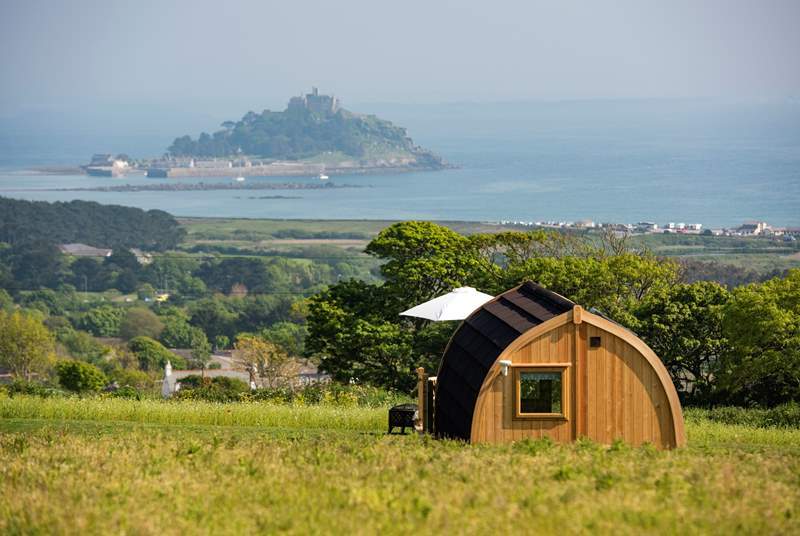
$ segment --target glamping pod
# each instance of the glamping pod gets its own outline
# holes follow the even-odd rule
[[[685,445],[684,421],[677,393],[664,366],[651,349],[632,332],[602,316],[585,311],[573,302],[534,283],[526,282],[486,303],[464,320],[451,339],[444,354],[436,380],[432,429],[438,437],[457,438],[473,442],[503,442],[547,436],[556,441],[567,442],[583,436],[607,444],[617,439],[636,445],[648,442],[662,448]]]

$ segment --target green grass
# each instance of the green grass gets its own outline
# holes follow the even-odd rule
[[[383,408],[356,407],[352,408],[321,405],[285,405],[257,402],[241,404],[231,404],[196,401],[167,402],[159,400],[138,400],[102,398],[42,398],[22,396],[0,399],[0,419],[37,419],[103,421],[120,421],[140,423],[293,428],[298,429],[324,429],[360,431],[371,431],[383,428],[386,413]]]
[[[800,430],[732,425],[708,420],[703,412],[689,411],[687,420],[688,448],[662,452],[651,447],[603,446],[583,440],[569,446],[530,440],[511,445],[469,445],[414,436],[385,436],[386,409],[186,403],[64,399],[46,400],[21,397],[0,399],[0,534],[165,533],[241,534],[246,533],[405,534],[411,532],[469,534],[504,533],[582,533],[659,534],[750,533],[787,534],[800,532]]]

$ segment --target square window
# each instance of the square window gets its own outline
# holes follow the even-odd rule
[[[601,337],[597,336],[593,336],[595,337],[590,337],[590,347],[595,348],[600,347],[601,345]]]
[[[566,381],[566,367],[520,367],[515,370],[515,408],[514,417],[519,418],[566,418],[565,404],[567,399],[565,395]]]

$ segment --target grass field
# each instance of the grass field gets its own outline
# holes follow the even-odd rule
[[[16,397],[0,399],[0,534],[153,533],[310,533],[399,534],[417,530],[429,533],[657,533],[661,534],[744,533],[790,534],[800,532],[800,429],[760,428],[721,424],[706,419],[703,412],[688,412],[689,447],[674,451],[658,451],[650,447],[602,446],[589,442],[558,446],[544,441],[480,447],[413,436],[387,436],[384,432],[386,409],[276,406],[253,404],[172,403]]]

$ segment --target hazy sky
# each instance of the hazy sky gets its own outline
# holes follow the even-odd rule
[[[314,85],[341,96],[345,102],[417,102],[638,97],[722,96],[727,97],[779,97],[800,95],[800,0],[667,0],[660,2],[640,0],[587,1],[411,0],[389,2],[373,0],[234,1],[0,0],[0,114],[13,114],[34,108],[65,107],[94,102],[142,104],[201,103],[236,109],[281,108],[288,97]]]

